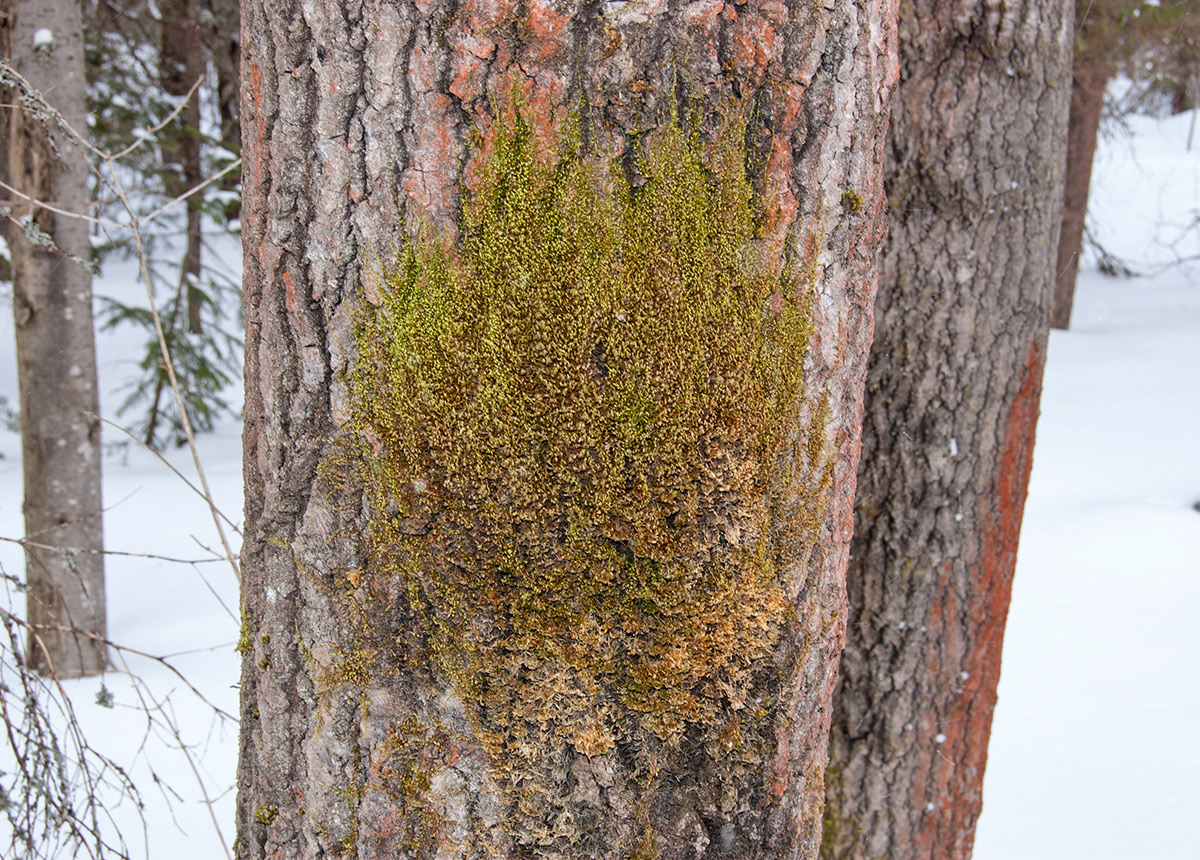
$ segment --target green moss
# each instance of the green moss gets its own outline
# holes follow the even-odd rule
[[[256,821],[261,824],[266,825],[270,825],[277,818],[279,811],[277,807],[273,804],[263,804],[256,808],[254,815]]]
[[[251,636],[251,627],[249,613],[243,608],[241,612],[241,622],[238,641],[235,647],[236,652],[243,655],[250,653],[252,649]]]
[[[403,593],[441,672],[453,682],[517,812],[514,829],[533,834],[553,760],[562,752],[593,757],[628,749],[624,762],[649,786],[686,736],[719,750],[761,751],[773,741],[769,692],[760,688],[792,610],[782,567],[814,540],[826,486],[805,492],[792,485],[801,463],[823,449],[823,426],[800,428],[803,357],[810,331],[806,278],[766,243],[736,120],[706,144],[673,124],[644,138],[638,171],[647,181],[633,189],[622,172],[585,157],[570,139],[552,152],[540,150],[516,104],[501,124],[465,197],[458,243],[427,233],[410,242],[381,280],[382,303],[361,319],[352,385],[358,468],[370,500],[372,564],[362,575],[376,592]]]
[[[308,673],[319,695],[324,695],[334,690],[339,690],[349,685],[363,691],[369,686],[377,671],[373,655],[358,646],[348,650],[336,646],[328,645],[329,650],[334,659],[331,665],[323,665],[316,660],[308,647],[302,644],[301,653],[305,660]]]
[[[841,198],[841,204],[846,211],[852,213],[858,213],[861,209],[863,201],[860,194],[857,191],[851,190],[844,193]]]

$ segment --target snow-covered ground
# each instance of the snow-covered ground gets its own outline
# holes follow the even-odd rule
[[[1193,860],[1200,857],[1200,722],[1200,510],[1200,281],[1200,262],[1145,278],[1113,280],[1086,269],[1081,276],[1072,330],[1051,337],[1035,462],[1015,584],[976,854],[978,860]],[[207,860],[222,857],[231,843],[237,726],[216,709],[236,715],[238,678],[236,586],[229,566],[214,562],[194,565],[115,555],[107,560],[111,639],[169,660],[211,704],[206,704],[162,663],[130,653],[117,655],[120,672],[67,684],[88,740],[133,774],[144,800],[145,835],[131,802],[113,809],[134,857]],[[1093,228],[1100,242],[1138,268],[1151,271],[1179,254],[1200,254],[1200,150],[1185,151],[1190,115],[1167,120],[1133,119],[1132,134],[1103,141],[1096,168]],[[219,544],[206,505],[152,455],[131,444],[106,459],[106,539],[110,550],[204,560]],[[218,505],[236,522],[241,519],[240,426],[228,420],[199,444]],[[0,430],[0,538],[21,535],[19,440]],[[129,376],[127,362],[141,335],[121,331],[101,337],[102,384],[111,393]],[[0,394],[16,405],[11,315],[0,308]],[[111,265],[98,291],[128,297],[136,288],[129,266]],[[0,542],[0,564],[11,574],[23,570],[19,548]],[[186,475],[195,472],[186,451],[170,451],[165,457]],[[112,708],[96,704],[101,687],[111,692]],[[103,407],[110,417],[121,396],[109,393]],[[108,428],[107,442],[124,438]]]

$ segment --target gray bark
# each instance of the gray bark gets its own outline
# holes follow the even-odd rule
[[[903,7],[900,30],[901,78],[894,106],[885,182],[892,209],[884,253],[867,390],[854,539],[847,579],[850,610],[831,735],[824,858],[950,859],[970,857],[977,818],[1009,596],[1034,441],[1062,194],[1072,21],[1070,1],[1039,0],[1003,5],[925,0]]]
[[[843,587],[877,252],[882,237],[881,134],[894,68],[893,3],[862,2],[822,9],[807,3],[631,3],[614,10],[581,3],[246,2],[242,6],[246,392],[246,540],[242,555],[246,626],[237,845],[238,857],[814,857],[819,839],[829,702],[843,629]],[[640,794],[620,753],[588,757],[565,748],[544,792],[559,811],[538,834],[529,813],[513,808],[452,684],[428,666],[355,662],[359,639],[349,608],[368,562],[362,496],[328,475],[349,416],[346,374],[354,352],[353,324],[364,264],[398,246],[406,221],[452,228],[475,143],[494,123],[490,93],[501,92],[519,68],[535,128],[550,138],[570,105],[581,105],[582,137],[594,152],[619,158],[633,139],[670,115],[682,79],[710,113],[720,99],[740,97],[757,108],[746,136],[760,147],[770,235],[788,243],[817,276],[813,337],[806,360],[806,389],[827,395],[828,421],[808,481],[831,469],[832,485],[815,550],[787,570],[795,621],[760,681],[777,692],[760,703],[763,746],[735,761],[705,750],[703,736],[659,779],[657,791]],[[370,615],[379,643],[412,641],[416,622],[395,593]]]
[[[84,152],[29,108],[9,112],[8,156],[11,184],[37,204],[18,199],[11,206],[15,218],[29,227],[10,229],[24,480],[24,508],[27,545],[28,619],[32,627],[29,660],[41,671],[71,677],[98,673],[106,667],[105,618],[99,413],[93,324],[88,224],[79,218],[53,212],[47,206],[70,213],[89,212],[88,160]],[[12,60],[15,67],[77,131],[85,132],[86,98],[80,5],[72,0],[23,0],[18,7],[7,5]],[[34,48],[34,34],[44,27],[54,35],[50,46]]]

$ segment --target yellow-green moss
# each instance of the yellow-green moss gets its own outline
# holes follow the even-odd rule
[[[591,757],[609,754],[619,742],[648,786],[688,732],[723,752],[773,743],[768,696],[753,688],[793,610],[780,567],[798,557],[797,543],[811,544],[824,500],[791,485],[801,462],[823,446],[823,428],[799,428],[809,316],[805,278],[764,240],[736,120],[707,144],[671,125],[645,137],[638,171],[647,181],[633,189],[621,170],[586,158],[570,140],[555,151],[541,151],[516,105],[496,131],[464,202],[458,241],[427,234],[412,241],[380,280],[381,304],[360,319],[358,362],[352,374],[353,430],[360,441],[359,469],[370,501],[372,563],[364,579],[399,580],[410,604],[440,671],[454,683],[502,784],[511,785],[518,818],[540,815],[539,782],[558,750]]]
[[[308,674],[319,696],[349,686],[358,689],[361,695],[370,684],[375,673],[374,656],[359,646],[348,650],[340,647],[327,645],[328,655],[333,661],[325,666],[315,658],[311,650],[302,643],[300,647],[301,654],[304,658]],[[365,708],[365,700],[359,704]]]
[[[251,636],[251,625],[249,615],[245,608],[241,609],[241,619],[238,642],[235,647],[236,653],[244,655],[250,653],[252,649]]]

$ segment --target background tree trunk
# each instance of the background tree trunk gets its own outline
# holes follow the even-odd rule
[[[210,24],[206,31],[206,41],[212,57],[217,80],[216,94],[222,144],[235,155],[241,155],[241,130],[239,117],[240,11],[237,0],[208,0]],[[223,205],[227,222],[239,219],[241,202],[240,187],[240,171],[233,171],[219,182],[223,191],[238,191]]]
[[[11,38],[15,20],[15,0],[3,0],[0,4],[0,57],[12,60]],[[0,179],[12,186],[8,167],[10,126],[7,115],[9,111],[0,111],[0,153]],[[0,261],[0,282],[10,282],[12,278],[11,257],[12,241],[9,236],[13,228],[12,218],[0,218],[0,239],[3,239],[9,251],[8,255]],[[10,95],[8,88],[0,88],[0,95]]]
[[[186,106],[159,134],[163,157],[164,193],[168,199],[174,199],[200,184],[204,178],[200,132],[200,88],[192,89],[206,73],[198,19],[199,5],[197,0],[166,0],[161,7],[161,35],[159,63],[160,83],[164,92],[177,99],[188,97]],[[198,335],[202,330],[200,288],[202,241],[201,209],[203,193],[191,196],[186,203],[185,248],[180,270],[179,292],[187,312],[188,332]]]
[[[28,619],[34,630],[28,657],[39,671],[70,677],[99,673],[107,666],[106,646],[92,637],[106,635],[102,524],[100,426],[91,293],[91,251],[87,222],[17,199],[10,205],[24,229],[10,229],[24,480],[24,509],[27,541],[52,548],[27,545]],[[86,100],[81,11],[75,0],[22,0],[18,7],[6,2],[13,64],[77,130],[85,132]],[[89,209],[89,169],[86,154],[31,108],[8,111],[8,160],[11,182],[23,195],[61,210],[86,214]],[[50,44],[35,48],[35,32],[49,30]]]
[[[237,849],[239,857],[626,857],[813,857],[817,849],[829,704],[843,629],[843,587],[877,252],[882,236],[881,131],[894,72],[893,4],[870,1],[824,9],[809,4],[633,3],[607,15],[596,5],[532,3],[305,4],[248,0],[242,6],[246,377],[246,538],[242,558],[245,620]],[[533,127],[548,142],[575,110],[586,147],[636,170],[631,143],[694,99],[711,130],[716,106],[733,97],[754,108],[745,138],[762,165],[768,239],[786,243],[815,274],[814,333],[806,358],[806,390],[817,396],[804,420],[827,408],[825,431],[804,461],[810,486],[828,475],[832,487],[815,550],[787,570],[794,621],[762,681],[776,691],[744,724],[770,743],[732,756],[714,754],[701,733],[657,783],[671,787],[638,795],[623,751],[588,757],[560,744],[559,768],[544,792],[554,812],[535,833],[539,813],[511,807],[453,684],[428,667],[382,666],[361,648],[350,611],[369,560],[362,495],[330,473],[349,419],[347,373],[355,352],[355,308],[366,264],[389,256],[417,222],[447,230],[459,215],[460,181],[495,128],[491,94],[502,95],[518,69]],[[402,594],[367,615],[380,642],[413,640]]]
[[[217,79],[217,102],[222,142],[234,152],[239,152],[241,144],[238,110],[238,86],[240,59],[240,10],[236,0],[206,0],[211,19],[206,31],[206,41],[212,56]]]
[[[996,10],[994,3],[921,0],[903,7],[900,27],[901,79],[894,105],[885,176],[891,209],[889,237],[885,245],[867,390],[854,536],[847,579],[850,610],[831,735],[823,858],[953,859],[970,857],[999,672],[1002,639],[1034,441],[1062,190],[1072,14],[1069,1],[1035,0]]]
[[[1064,199],[1055,273],[1056,277],[1050,323],[1053,328],[1065,330],[1069,327],[1085,227],[1092,169],[1106,88],[1112,74],[1112,65],[1100,56],[1085,52],[1075,58],[1072,77]]]

